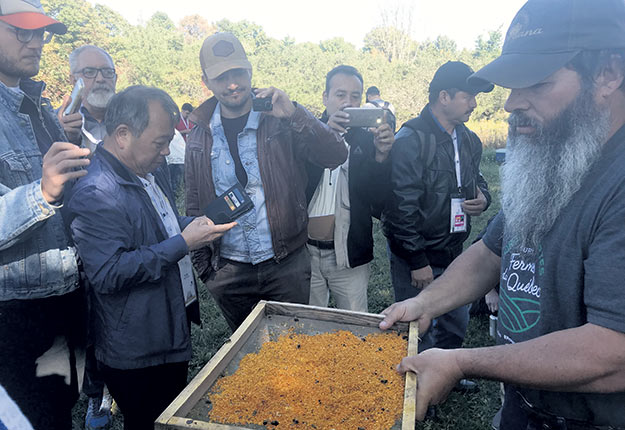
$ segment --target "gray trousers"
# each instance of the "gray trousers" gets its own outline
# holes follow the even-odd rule
[[[452,349],[461,347],[464,339],[469,319],[469,311],[470,305],[464,305],[434,319],[430,327],[426,333],[420,333],[419,352],[432,348]],[[418,295],[422,290],[416,288],[411,285],[411,277],[410,268],[406,261],[389,250],[391,278],[395,296],[395,301],[398,302]],[[432,266],[434,278],[436,278],[442,274],[445,268]]]
[[[368,312],[367,299],[367,291],[369,276],[369,263],[354,268],[338,267],[336,263],[336,255],[334,249],[321,249],[311,245],[307,245],[311,258],[311,270],[310,305],[324,307],[328,306],[330,294],[335,298],[337,308],[363,312]]]

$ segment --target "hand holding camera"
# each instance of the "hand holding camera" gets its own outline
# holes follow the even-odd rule
[[[289,118],[295,113],[295,107],[288,97],[286,93],[274,87],[269,87],[255,90],[255,98],[253,101],[253,110],[258,111],[263,111],[270,115],[279,118]]]

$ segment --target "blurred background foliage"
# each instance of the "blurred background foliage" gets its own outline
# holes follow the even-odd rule
[[[325,73],[338,64],[354,65],[363,74],[365,88],[374,84],[381,90],[382,98],[391,102],[397,109],[398,125],[417,115],[427,102],[428,84],[436,69],[447,60],[461,60],[476,70],[498,56],[503,38],[499,28],[477,38],[472,49],[459,49],[454,41],[443,35],[421,42],[410,39],[410,15],[398,10],[391,10],[380,20],[381,24],[366,35],[360,49],[340,38],[327,39],[319,43],[296,43],[291,37],[279,40],[270,37],[261,26],[249,21],[232,22],[228,20],[210,22],[200,15],[187,16],[175,24],[165,13],[157,12],[143,24],[133,25],[118,13],[103,5],[92,5],[84,0],[43,0],[42,4],[50,14],[68,26],[67,34],[55,37],[51,43],[45,46],[40,73],[37,78],[47,82],[47,94],[55,105],[60,105],[63,96],[70,93],[68,54],[75,48],[85,44],[95,44],[107,50],[115,60],[118,77],[118,90],[134,84],[150,85],[165,89],[179,105],[187,101],[196,106],[211,95],[201,82],[199,52],[204,38],[218,31],[231,31],[241,40],[254,67],[253,85],[257,87],[274,86],[284,90],[292,99],[304,105],[316,114],[323,112],[322,95],[325,84]],[[478,105],[469,124],[482,138],[485,146],[498,148],[505,145],[506,126],[503,106],[508,90],[497,87],[492,93],[478,95]]]

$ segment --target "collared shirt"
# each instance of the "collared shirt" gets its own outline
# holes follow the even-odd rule
[[[238,224],[222,237],[220,255],[225,258],[236,261],[255,264],[262,262],[274,257],[274,253],[265,200],[265,193],[260,173],[258,158],[257,131],[261,116],[259,112],[251,111],[246,126],[238,137],[239,156],[248,177],[248,182],[244,189],[254,203],[254,208],[236,220]],[[210,122],[210,127],[213,138],[213,145],[211,153],[212,175],[216,193],[220,195],[237,183],[234,161],[230,153],[221,118],[220,104],[217,105]]]
[[[156,182],[154,176],[150,173],[144,178],[138,177],[149,196],[155,209],[163,224],[170,238],[180,234],[181,230],[178,221],[169,201]],[[185,306],[187,306],[197,299],[196,289],[190,256],[186,254],[178,263],[185,302]]]
[[[83,105],[79,111],[82,115],[83,121],[81,132],[82,140],[82,146],[94,150],[96,145],[107,136],[106,127],[103,121],[101,122],[97,121]]]
[[[454,163],[457,185],[459,190],[461,190],[462,186],[460,166],[460,136],[461,134],[457,132],[457,127],[455,127],[451,135],[453,145],[454,153]],[[447,131],[441,124],[434,114],[429,106],[428,107],[433,120],[438,127],[445,133],[449,135]]]

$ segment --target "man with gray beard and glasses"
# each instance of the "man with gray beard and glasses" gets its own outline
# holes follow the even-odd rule
[[[504,381],[506,394],[499,429],[625,429],[625,224],[625,14],[624,0],[529,0],[516,15],[507,33],[501,56],[468,78],[468,82],[491,82],[512,90],[504,108],[511,113],[507,160],[502,172],[502,212],[491,222],[484,237],[453,262],[446,272],[418,296],[387,308],[381,328],[386,329],[395,321],[417,320],[423,332],[435,317],[484,295],[494,283],[500,282],[500,304],[496,347],[448,350],[432,349],[401,361],[399,372],[418,372],[417,414],[422,420],[428,405],[442,402],[458,380],[469,376]]]
[[[70,81],[73,87],[78,80],[82,78],[84,85],[79,109],[75,112],[63,115],[71,98],[67,97],[58,112],[59,119],[70,141],[88,148],[93,152],[97,144],[107,136],[104,118],[108,103],[115,93],[117,77],[113,60],[109,53],[99,47],[92,45],[84,45],[73,50],[69,57],[70,71]]]

